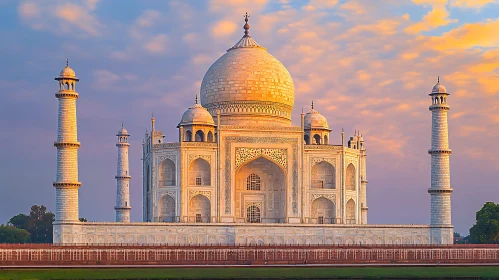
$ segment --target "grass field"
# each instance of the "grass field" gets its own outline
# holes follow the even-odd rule
[[[386,277],[422,278],[467,276],[472,277],[480,277],[484,279],[499,279],[499,266],[485,266],[483,267],[352,267],[330,268],[325,267],[305,268],[216,268],[133,268],[81,269],[62,269],[0,270],[0,279],[174,279],[185,278],[205,279],[209,278],[228,279],[238,279],[273,278],[288,279],[299,278],[303,279],[310,278],[364,277],[375,279]]]

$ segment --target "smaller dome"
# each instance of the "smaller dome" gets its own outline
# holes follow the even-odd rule
[[[66,67],[61,70],[59,78],[76,78],[76,75],[74,70],[67,65]]]
[[[305,115],[304,120],[304,128],[307,129],[325,129],[329,130],[329,127],[326,118],[312,107],[311,111],[310,111]]]
[[[129,136],[128,132],[124,127],[122,123],[122,126],[120,130],[118,131],[117,136]]]
[[[181,121],[178,126],[187,125],[197,124],[202,125],[215,125],[212,115],[208,112],[206,108],[197,103],[197,97],[196,99],[196,103],[183,113]]]
[[[438,76],[437,84],[432,88],[432,92],[431,92],[432,94],[447,93],[445,86],[444,87],[441,83],[440,85],[440,80]]]

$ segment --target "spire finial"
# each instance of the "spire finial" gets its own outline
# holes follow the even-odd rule
[[[314,101],[312,99],[311,108],[312,109],[314,109]]]
[[[68,57],[66,60],[66,67],[69,67]]]
[[[247,11],[244,17],[245,17],[245,23],[244,27],[243,27],[245,31],[244,34],[245,32],[245,37],[248,37],[250,25],[248,23],[248,17],[249,19],[250,15],[248,15]]]
[[[439,75],[437,78],[437,83],[441,82],[440,81]]]

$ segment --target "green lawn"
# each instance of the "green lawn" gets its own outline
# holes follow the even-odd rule
[[[246,278],[250,279],[259,278],[320,278],[343,277],[363,277],[380,279],[382,277],[439,277],[468,276],[481,277],[485,279],[499,278],[499,267],[489,266],[482,267],[353,267],[331,268],[322,267],[308,268],[253,268],[249,267],[237,268],[151,268],[117,269],[113,268],[107,269],[57,269],[9,270],[0,270],[0,279],[147,279],[206,278],[235,279]]]

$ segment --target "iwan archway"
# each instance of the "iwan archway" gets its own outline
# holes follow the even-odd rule
[[[240,223],[284,223],[286,219],[286,178],[284,170],[278,165],[265,157],[259,157],[243,165],[236,170],[235,183],[235,211],[236,221]]]

